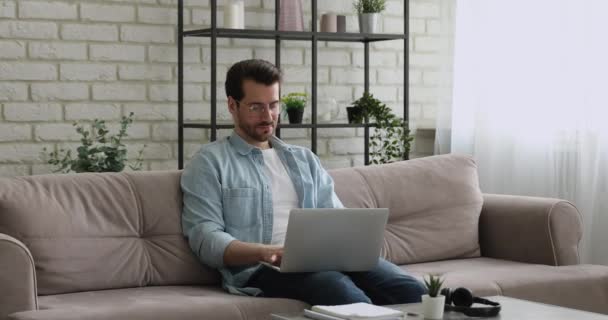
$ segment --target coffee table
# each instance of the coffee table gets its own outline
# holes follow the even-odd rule
[[[503,306],[499,316],[491,318],[471,318],[459,313],[451,312],[445,312],[443,320],[449,320],[478,319],[522,320],[570,320],[574,319],[579,320],[608,320],[608,315],[589,312],[557,306],[502,296],[486,297],[493,301],[497,301]],[[414,320],[419,320],[424,319],[422,312],[422,303],[394,305],[388,307],[401,310],[408,314],[406,319]],[[270,319],[277,320],[311,320],[300,314],[272,314]]]

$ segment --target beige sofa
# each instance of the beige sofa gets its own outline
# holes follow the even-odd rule
[[[269,313],[298,311],[307,306],[303,302],[285,299],[254,298],[229,295],[221,290],[217,273],[201,265],[190,250],[180,228],[181,194],[179,185],[180,171],[106,174],[49,175],[0,179],[0,319],[240,319],[269,319]],[[608,314],[608,267],[579,264],[577,247],[582,234],[580,216],[573,205],[563,200],[481,194],[479,189],[475,163],[469,157],[451,155],[431,157],[386,165],[333,170],[329,173],[334,177],[338,195],[347,207],[389,207],[390,214],[382,255],[419,277],[428,273],[444,274],[448,287],[467,286],[479,295],[504,295]]]

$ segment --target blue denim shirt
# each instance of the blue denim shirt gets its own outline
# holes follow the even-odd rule
[[[260,268],[260,264],[238,267],[226,267],[223,262],[224,251],[231,241],[236,240],[253,243],[271,244],[273,217],[273,205],[270,181],[264,172],[264,159],[260,149],[248,143],[234,132],[231,136],[203,146],[184,170],[181,177],[181,186],[183,193],[183,204],[182,223],[184,235],[188,237],[189,245],[200,261],[211,267],[219,269],[223,279],[223,288],[232,293],[244,295],[258,295],[262,292],[256,288],[249,288],[245,286],[252,274]],[[333,180],[321,165],[319,159],[309,149],[287,144],[273,136],[270,141],[284,165],[293,183],[299,199],[299,206],[303,208],[340,208],[344,206],[334,192]]]

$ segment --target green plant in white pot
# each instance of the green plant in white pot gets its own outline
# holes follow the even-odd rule
[[[428,291],[428,294],[422,296],[422,301],[424,312],[424,319],[431,319],[435,320],[444,318],[443,317],[445,302],[445,296],[440,294],[440,290],[443,284],[443,280],[440,276],[430,275],[429,274],[429,278],[424,280],[425,285]]]
[[[379,14],[385,9],[386,5],[386,0],[357,0],[354,2],[354,6],[358,14],[359,22],[359,29],[361,33],[376,33],[378,32],[377,28],[378,24]]]

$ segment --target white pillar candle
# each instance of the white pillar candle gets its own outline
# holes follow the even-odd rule
[[[245,10],[244,1],[242,0],[237,0],[238,10],[238,27],[236,28],[243,29],[245,28]]]
[[[240,25],[239,20],[239,7],[238,3],[234,3],[228,2],[224,7],[224,27],[227,28],[239,28]]]

